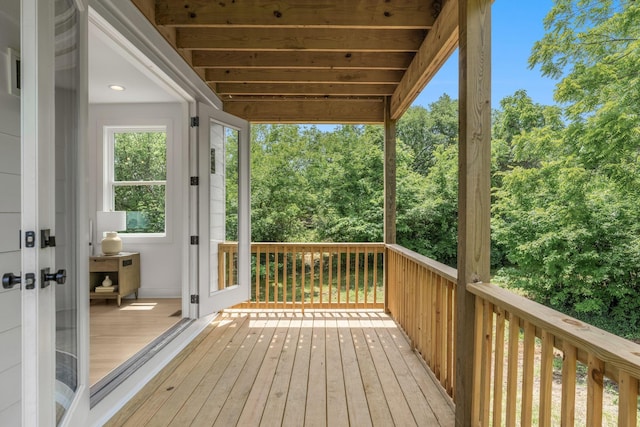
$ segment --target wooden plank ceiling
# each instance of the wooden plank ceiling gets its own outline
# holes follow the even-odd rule
[[[458,0],[215,0],[131,0],[222,100],[226,111],[253,122],[284,123],[383,123],[387,104],[392,119],[399,118],[426,84],[456,48],[458,37]]]

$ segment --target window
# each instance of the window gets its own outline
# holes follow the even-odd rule
[[[127,230],[121,233],[166,235],[166,197],[167,175],[167,126],[156,126],[154,127],[109,127],[106,132],[107,140],[107,181],[105,199],[113,210],[126,212]]]

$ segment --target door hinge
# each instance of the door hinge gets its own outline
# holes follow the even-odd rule
[[[198,245],[199,243],[199,236],[190,236],[190,241],[191,245]]]
[[[199,177],[197,176],[194,176],[190,177],[190,185],[193,186],[198,186],[199,184]]]
[[[194,304],[199,304],[199,295],[192,294],[190,297],[191,297],[191,303]]]
[[[190,118],[190,126],[193,127],[199,127],[199,125],[200,121],[198,116],[195,116]]]

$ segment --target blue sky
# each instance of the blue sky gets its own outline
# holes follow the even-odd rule
[[[533,44],[544,35],[543,19],[553,4],[553,0],[496,0],[492,7],[492,106],[497,108],[501,99],[519,89],[525,89],[534,102],[545,104],[553,104],[553,92],[556,82],[542,75],[538,69],[529,70],[528,61]],[[412,105],[428,106],[445,92],[454,99],[458,99],[458,56],[456,51],[434,78],[428,84]]]

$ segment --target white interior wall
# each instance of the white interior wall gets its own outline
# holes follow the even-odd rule
[[[185,207],[188,203],[188,169],[186,163],[188,156],[188,135],[186,105],[175,103],[169,104],[92,104],[89,109],[89,188],[96,189],[89,197],[89,216],[95,222],[96,211],[103,210],[103,127],[120,125],[124,126],[145,125],[153,124],[155,120],[170,121],[173,131],[168,136],[167,177],[167,202],[166,206],[167,236],[162,238],[150,237],[139,238],[120,234],[123,240],[123,250],[140,252],[141,262],[141,286],[138,297],[147,298],[181,297],[183,280],[183,254],[187,237],[186,228]],[[99,254],[101,237],[94,236],[94,253]]]
[[[20,47],[19,34],[19,22],[20,0],[12,0],[0,2],[0,275],[11,272],[20,275],[20,264],[21,260],[19,246],[20,209],[20,98],[9,93],[9,59],[7,47],[19,51]],[[21,302],[20,287],[16,286],[11,290],[0,289],[0,425],[21,425]]]

